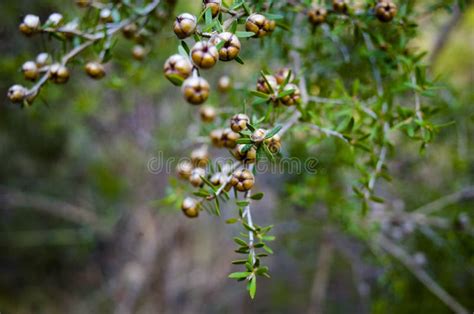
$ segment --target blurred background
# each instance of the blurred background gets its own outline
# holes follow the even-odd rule
[[[400,263],[373,250],[370,245],[353,235],[350,225],[327,218],[327,205],[317,201],[319,196],[333,194],[335,204],[342,186],[331,186],[333,176],[340,177],[343,169],[335,140],[323,141],[315,153],[320,162],[318,172],[302,176],[268,174],[259,177],[257,189],[266,193],[266,199],[254,208],[255,220],[263,224],[274,224],[277,238],[272,247],[275,254],[267,258],[273,278],[260,280],[256,300],[250,300],[243,284],[227,279],[229,273],[238,269],[230,263],[235,257],[232,238],[239,230],[224,223],[232,207],[221,217],[202,215],[196,220],[185,219],[178,208],[156,201],[165,197],[173,173],[152,174],[147,167],[152,157],[181,157],[190,153],[183,143],[189,136],[189,126],[198,121],[197,113],[163,77],[162,66],[167,56],[175,52],[177,42],[169,24],[154,41],[150,55],[141,63],[130,58],[131,43],[119,40],[106,79],[99,82],[88,79],[80,67],[76,67],[67,86],[48,86],[32,107],[22,109],[2,96],[0,106],[0,299],[0,313],[298,313],[302,312],[349,313],[450,313],[449,309],[441,302]],[[402,226],[391,235],[423,264],[424,269],[445,289],[467,308],[474,309],[474,233],[460,231],[474,214],[474,7],[462,11],[451,14],[443,11],[420,21],[420,36],[416,46],[426,49],[433,64],[433,76],[441,76],[448,90],[436,101],[443,119],[457,122],[443,129],[431,146],[420,157],[417,144],[399,143],[396,157],[388,165],[395,178],[380,185],[381,192],[394,205],[409,211],[446,195],[464,191],[458,201],[450,203],[439,215],[450,224],[440,230],[411,230],[409,226]],[[48,0],[18,0],[0,2],[0,95],[5,95],[9,86],[22,80],[20,65],[45,50],[49,43],[47,38],[27,39],[16,30],[23,15],[33,12],[44,19],[52,12],[60,12],[69,18],[82,13],[70,1]],[[207,75],[214,88],[219,77],[224,74],[243,82],[256,80],[254,70],[263,57],[256,43],[243,49],[246,66],[227,65]],[[187,11],[198,12],[201,1],[178,1],[175,12]],[[302,158],[310,154],[295,144],[286,148],[288,155]],[[216,92],[209,102],[219,106],[227,106],[225,97],[218,98]],[[441,43],[438,38],[445,30],[448,34]],[[296,181],[308,187],[295,186]]]

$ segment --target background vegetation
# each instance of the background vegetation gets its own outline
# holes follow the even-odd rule
[[[334,138],[294,136],[284,143],[284,155],[302,158],[315,155],[319,160],[318,173],[301,175],[277,174],[259,175],[257,187],[267,195],[254,209],[255,219],[263,224],[273,224],[277,239],[272,246],[275,254],[265,260],[270,266],[272,278],[260,280],[257,298],[250,301],[244,288],[226,277],[237,268],[230,263],[235,257],[232,238],[240,230],[224,223],[233,207],[223,209],[224,217],[201,215],[198,220],[186,220],[176,207],[156,201],[167,197],[174,174],[152,174],[146,166],[161,151],[165,157],[180,157],[190,153],[185,141],[190,137],[187,127],[199,121],[196,109],[188,105],[162,75],[163,62],[178,46],[170,21],[156,37],[149,55],[141,63],[130,58],[131,43],[119,39],[106,78],[99,82],[88,79],[80,66],[74,67],[68,86],[48,86],[33,106],[23,109],[4,98],[0,107],[0,239],[0,313],[157,313],[286,312],[365,313],[450,313],[449,309],[394,256],[376,247],[363,228],[354,224],[351,215],[359,215],[360,209],[347,191],[355,180],[352,152]],[[369,214],[374,216],[389,209],[395,218],[428,205],[437,208],[429,223],[421,223],[415,227],[388,219],[379,226],[396,246],[421,263],[415,267],[425,272],[467,309],[474,310],[474,246],[472,225],[459,222],[472,220],[474,200],[474,76],[474,8],[469,3],[463,11],[436,10],[418,21],[420,29],[414,45],[428,52],[424,60],[432,62],[431,75],[438,78],[442,90],[428,104],[438,110],[434,119],[439,122],[455,122],[441,130],[420,155],[420,144],[399,133],[387,164],[393,180],[378,182],[376,192],[385,198],[385,205],[374,205]],[[46,38],[26,39],[16,30],[23,14],[34,13],[45,19],[52,12],[61,12],[68,18],[83,14],[72,2],[51,0],[38,1],[19,0],[0,3],[0,94],[5,96],[9,86],[22,80],[20,65],[53,44]],[[214,88],[220,75],[229,75],[237,82],[255,82],[262,64],[272,69],[284,66],[285,50],[274,49],[272,55],[257,41],[248,41],[241,52],[246,65],[226,64],[206,76]],[[201,1],[179,1],[174,12],[188,11],[198,15]],[[208,103],[227,108],[232,101],[214,94]],[[357,70],[370,73],[370,67],[340,70],[348,78]],[[420,10],[441,1],[419,1]],[[274,34],[276,42],[285,38],[284,30],[278,29]],[[305,63],[318,62],[309,51]]]

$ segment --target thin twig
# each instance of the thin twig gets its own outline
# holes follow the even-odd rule
[[[243,217],[247,219],[247,223],[250,228],[253,229],[254,227],[252,219],[250,203],[251,199],[251,190],[247,190],[249,191],[246,191],[244,196],[246,200],[249,204],[245,206],[243,213]],[[250,254],[252,257],[252,264],[254,264],[256,260],[256,257],[254,245],[254,235],[253,231],[248,230],[249,242]]]
[[[313,124],[309,124],[309,127],[312,129],[325,134],[328,136],[336,137],[342,140],[346,143],[349,144],[349,142],[344,136],[344,135],[336,131],[325,128],[323,128],[317,125]]]
[[[413,213],[418,214],[429,215],[435,212],[443,209],[452,204],[458,203],[463,200],[474,199],[474,186],[468,186],[462,190],[442,197],[434,201],[424,205],[413,211]]]
[[[423,269],[414,262],[412,257],[402,248],[394,243],[384,236],[380,235],[376,241],[379,246],[399,261],[430,291],[436,296],[447,306],[456,313],[461,314],[469,314],[468,310],[459,303],[447,292]]]
[[[343,57],[345,63],[351,62],[350,61],[350,55],[348,50],[346,46],[340,42],[339,38],[333,34],[330,30],[329,26],[325,23],[321,25],[324,33],[334,44],[339,50],[341,53]]]

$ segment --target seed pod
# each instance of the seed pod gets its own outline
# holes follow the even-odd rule
[[[325,8],[318,6],[315,7],[308,11],[308,19],[310,23],[316,26],[321,24],[325,22],[326,20],[327,15],[327,11]]]
[[[269,148],[270,152],[274,153],[274,154],[279,152],[281,148],[281,139],[280,135],[276,134],[270,138],[265,140],[264,143]]]
[[[226,177],[223,173],[217,172],[211,176],[210,181],[213,185],[219,186],[225,183],[226,181]]]
[[[40,21],[39,17],[35,15],[27,14],[24,18],[22,23],[20,24],[19,29],[23,34],[29,36],[35,33],[39,30],[41,24]]]
[[[250,190],[254,185],[255,179],[253,174],[249,170],[245,169],[241,170],[237,170],[233,173],[232,178],[230,182],[232,186],[233,186],[238,190],[236,191],[244,192]]]
[[[295,90],[290,94],[280,98],[281,103],[286,106],[291,106],[295,105],[300,102],[301,98],[301,96],[299,88],[294,84],[288,84],[284,87],[283,91]]]
[[[276,22],[273,20],[266,19],[264,25],[263,29],[269,34],[273,32],[276,26]]]
[[[199,167],[194,169],[193,169],[189,178],[190,183],[195,187],[202,187],[204,184],[204,182],[202,178],[203,177],[207,174],[206,173],[204,169]]]
[[[49,54],[44,52],[39,54],[38,54],[35,61],[38,68],[41,68],[45,66],[50,64],[51,62],[51,58]]]
[[[216,47],[209,42],[204,41],[200,41],[195,44],[191,50],[191,57],[194,64],[199,67],[203,69],[208,69],[214,66],[219,58],[219,54]]]
[[[113,22],[112,10],[111,12],[111,10],[107,8],[103,8],[102,10],[101,8],[99,15],[101,22],[105,23],[109,23]]]
[[[251,136],[251,140],[256,143],[260,143],[263,142],[267,133],[267,130],[261,128],[254,131]]]
[[[232,85],[232,84],[231,80],[229,76],[223,75],[225,76],[220,77],[218,81],[218,90],[223,93],[227,92],[231,89]]]
[[[221,0],[203,0],[203,5],[204,9],[210,8],[212,16],[212,17],[216,17],[219,14],[221,6]]]
[[[179,177],[186,180],[190,178],[193,168],[193,166],[191,162],[185,160],[179,163],[176,168],[176,171]]]
[[[379,0],[375,7],[375,14],[378,19],[382,22],[389,22],[396,16],[397,12],[397,6],[390,0]]]
[[[245,26],[247,31],[255,33],[254,37],[262,37],[266,35],[271,27],[271,26],[267,21],[266,17],[260,14],[256,13],[252,14],[247,18]]]
[[[230,121],[230,126],[232,130],[233,131],[238,133],[239,132],[246,129],[248,124],[250,120],[248,116],[240,113],[233,116]]]
[[[136,23],[131,23],[123,27],[122,32],[123,36],[128,39],[133,39],[136,34],[138,30],[138,27]]]
[[[183,80],[189,77],[192,73],[192,69],[193,67],[189,59],[183,56],[178,54],[174,54],[167,59],[164,65],[164,72],[165,76],[169,81],[175,85],[181,85]]]
[[[265,78],[261,77],[258,78],[256,87],[257,91],[259,91],[266,94],[270,94],[272,91],[270,90],[276,91],[278,88],[278,84],[276,78],[272,75],[265,75]],[[269,86],[271,86],[271,89],[270,88]]]
[[[195,16],[188,13],[184,13],[182,14],[178,15],[174,23],[173,28],[174,31],[178,38],[182,39],[186,38],[190,36],[195,32],[197,24],[197,20]]]
[[[25,98],[27,93],[27,89],[23,86],[21,85],[14,85],[10,87],[7,93],[7,96],[11,102],[15,103],[19,103],[23,102]]]
[[[134,59],[140,61],[144,59],[146,54],[146,51],[144,47],[140,45],[135,45],[132,50],[132,55]]]
[[[76,20],[74,20],[66,24],[62,27],[63,32],[64,30],[64,35],[69,39],[73,38],[74,36],[73,32],[74,32],[78,31],[79,27],[78,21]]]
[[[247,146],[249,144],[238,144],[231,152],[234,158],[247,164],[250,164],[255,162],[256,160],[256,156],[257,152],[255,147],[253,146],[252,145],[249,149]]]
[[[198,217],[199,213],[200,204],[195,199],[190,197],[186,197],[183,201],[181,207],[184,214],[185,215],[189,218],[194,218]]]
[[[52,13],[48,18],[46,22],[46,24],[50,25],[52,27],[58,27],[62,25],[63,23],[63,17],[61,14],[57,13]]]
[[[75,0],[76,5],[80,6],[78,7],[84,7],[82,8],[90,6],[92,2],[92,0]]]
[[[224,61],[230,61],[236,58],[240,52],[241,46],[240,41],[237,36],[229,32],[224,32],[214,36],[210,39],[210,43],[216,47],[221,41],[225,41],[223,45],[218,51],[219,55],[219,60]]]
[[[182,89],[183,94],[185,99],[190,103],[194,105],[199,105],[206,101],[209,95],[210,87],[208,82],[204,78],[200,77],[190,77],[183,82]]]
[[[39,70],[35,62],[33,61],[26,61],[22,66],[22,71],[24,76],[26,80],[35,81],[39,76]]]
[[[346,0],[333,0],[333,7],[334,11],[335,11],[339,13],[347,13],[348,9],[348,1]]]
[[[59,63],[52,64],[49,70],[49,78],[53,83],[60,84],[66,83],[68,80],[70,75],[68,70],[67,67]]]
[[[223,130],[221,129],[215,129],[210,132],[209,137],[211,141],[212,144],[216,147],[220,148],[224,146],[222,139]]]
[[[203,107],[202,105],[199,111],[200,115],[202,121],[206,123],[210,123],[214,121],[216,117],[216,111],[213,107],[205,105]]]
[[[228,148],[232,148],[236,147],[237,143],[237,141],[240,137],[241,136],[237,133],[233,132],[230,128],[227,128],[223,130],[221,138],[221,142],[224,147]]]
[[[288,68],[280,68],[274,75],[274,76],[278,84],[280,85],[284,83],[290,73],[290,69]],[[288,83],[292,82],[294,80],[294,76],[292,70],[289,78]]]
[[[191,152],[191,160],[194,166],[203,168],[207,165],[209,160],[209,156],[206,148],[205,147],[201,147],[201,148],[196,149]]]
[[[88,62],[85,66],[85,70],[88,75],[92,78],[97,79],[103,78],[106,74],[104,67],[101,63],[92,61],[90,62]]]

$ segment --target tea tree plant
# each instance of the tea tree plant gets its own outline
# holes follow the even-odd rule
[[[203,1],[199,15],[181,11],[174,19],[172,27],[163,28],[163,24],[171,13],[172,1],[151,1],[141,7],[130,1],[121,0],[107,3],[92,1],[77,1],[78,5],[89,8],[85,18],[66,22],[60,14],[54,14],[43,24],[36,16],[26,15],[19,30],[27,36],[41,34],[58,38],[65,48],[61,57],[52,59],[48,53],[39,54],[35,61],[27,61],[22,68],[26,80],[37,81],[30,89],[16,84],[9,89],[8,97],[14,102],[30,105],[46,83],[66,83],[70,77],[68,65],[73,58],[85,64],[84,69],[91,78],[99,79],[105,75],[104,63],[109,61],[115,40],[120,35],[137,43],[132,52],[133,57],[140,60],[145,57],[148,43],[155,31],[175,32],[177,45],[175,53],[169,56],[163,67],[164,76],[181,92],[183,99],[196,108],[201,118],[201,131],[188,141],[200,146],[190,152],[190,160],[181,162],[177,167],[177,174],[182,180],[164,201],[180,206],[185,216],[196,219],[204,210],[212,215],[221,215],[221,203],[229,203],[236,207],[234,217],[227,220],[227,224],[240,224],[242,232],[234,240],[237,246],[234,251],[242,256],[231,263],[242,266],[239,271],[231,273],[228,277],[246,282],[250,297],[255,298],[258,277],[271,277],[263,259],[273,252],[268,243],[276,239],[271,233],[272,225],[262,226],[252,219],[252,211],[265,196],[255,190],[258,174],[255,166],[262,162],[279,160],[282,148],[297,134],[308,139],[308,147],[331,138],[352,157],[350,174],[355,178],[348,183],[347,207],[357,204],[357,213],[338,211],[344,221],[350,223],[356,235],[385,250],[410,268],[411,259],[387,238],[379,226],[388,213],[381,218],[370,215],[374,204],[385,202],[376,189],[378,181],[391,179],[386,162],[397,153],[394,137],[404,136],[404,141],[418,142],[421,152],[427,148],[438,131],[450,121],[434,120],[435,109],[430,102],[442,85],[430,76],[424,57],[425,53],[414,48],[411,43],[417,36],[417,18],[441,7],[463,6],[463,2],[444,1],[431,8],[406,0],[351,1],[345,0],[321,1],[267,1],[221,0]],[[263,62],[263,67],[255,70],[253,82],[233,82],[227,77],[220,78],[215,91],[206,78],[209,72],[230,62],[246,64],[241,52],[254,48],[277,61],[277,68]],[[464,308],[440,286],[432,292],[454,311],[463,312]],[[234,102],[226,110],[206,104],[210,96],[218,92]],[[232,162],[215,163],[209,153],[210,145],[228,152]],[[403,217],[418,224],[428,223],[430,214],[420,213]],[[425,273],[411,269],[428,287],[433,280]],[[88,49],[95,52],[94,57],[81,57]],[[208,137],[197,136],[206,133]]]

